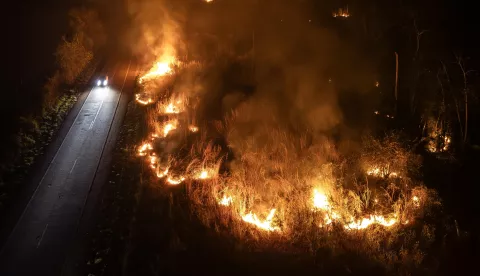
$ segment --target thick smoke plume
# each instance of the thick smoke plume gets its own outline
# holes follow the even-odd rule
[[[182,27],[185,21],[184,17],[184,7],[181,5],[172,6],[173,1],[163,0],[154,1],[148,0],[129,0],[127,3],[127,10],[132,25],[128,32],[126,43],[130,45],[133,54],[139,57],[146,63],[164,58],[177,56],[183,47],[183,31]]]
[[[362,103],[339,102],[348,94],[362,95],[372,89],[374,80],[367,62],[360,57],[360,52],[341,38],[332,28],[326,29],[313,14],[310,1],[215,1],[208,3],[204,1],[158,1],[137,0],[128,2],[128,11],[133,21],[128,40],[134,54],[142,58],[147,67],[158,61],[176,58],[202,61],[205,66],[200,70],[190,72],[176,81],[174,90],[187,94],[204,95],[199,110],[199,119],[211,118],[204,113],[212,113],[213,109],[221,110],[224,114],[244,105],[237,119],[257,130],[266,124],[274,124],[290,131],[326,135],[337,134],[346,129],[343,123],[345,110],[354,109]],[[331,13],[325,13],[325,17],[331,18]]]

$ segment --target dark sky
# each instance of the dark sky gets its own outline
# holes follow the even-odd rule
[[[87,3],[93,1],[63,0],[48,0],[44,1],[26,0],[16,1],[13,8],[3,10],[8,15],[3,18],[4,40],[7,50],[7,62],[9,70],[7,77],[10,81],[33,81],[44,79],[54,69],[53,58],[53,52],[61,37],[68,29],[67,12],[71,7],[80,3]],[[421,8],[423,17],[429,16],[432,20],[440,20],[435,23],[438,27],[447,31],[445,43],[451,44],[452,48],[463,51],[468,55],[476,58],[479,45],[476,32],[480,22],[472,1],[459,1],[449,0],[439,1],[427,0],[421,1],[391,0],[407,6],[411,3]],[[328,1],[335,3],[351,3],[351,5],[362,2],[356,1]],[[118,0],[109,0],[116,5],[121,5],[122,1]]]

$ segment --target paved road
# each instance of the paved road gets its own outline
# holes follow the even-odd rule
[[[108,137],[118,131],[119,123],[113,124],[118,104],[122,93],[125,94],[124,87],[132,87],[126,83],[133,82],[134,77],[133,68],[128,64],[113,64],[106,67],[109,76],[110,88],[92,88],[49,166],[41,179],[35,192],[0,253],[0,275],[59,275],[67,253],[71,246],[73,240],[96,174],[103,151]]]

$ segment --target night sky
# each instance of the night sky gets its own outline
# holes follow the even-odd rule
[[[3,10],[7,14],[3,18],[3,34],[7,39],[3,40],[6,46],[7,72],[4,76],[8,83],[9,91],[15,91],[21,87],[32,89],[45,81],[55,68],[53,53],[62,35],[67,33],[68,27],[68,21],[67,14],[69,9],[79,3],[91,3],[96,1],[80,1],[72,0],[68,1],[54,0],[41,1],[27,0],[15,1],[13,8]],[[477,50],[480,44],[477,38],[476,31],[480,25],[477,12],[472,1],[456,1],[452,0],[444,1],[405,1],[397,0],[405,6],[409,6],[411,2],[419,8],[419,25],[430,25],[440,36],[438,40],[444,43],[441,47],[448,45],[451,49],[466,56],[471,57],[470,66],[477,67],[479,56]],[[317,2],[318,10],[322,8],[344,2],[354,6],[363,1],[326,1],[321,3]],[[110,6],[121,7],[121,0],[110,0]],[[380,1],[379,6],[388,10],[390,1]],[[426,33],[424,43],[428,43],[427,35],[433,35]],[[114,17],[114,12],[107,12],[108,15]]]

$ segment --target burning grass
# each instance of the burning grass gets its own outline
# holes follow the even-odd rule
[[[438,203],[434,193],[415,180],[416,172],[411,168],[419,168],[419,159],[399,142],[399,136],[392,134],[380,139],[369,136],[365,137],[362,150],[346,157],[339,154],[333,141],[322,135],[289,133],[277,125],[264,125],[245,135],[245,115],[250,107],[244,105],[221,123],[216,124],[217,131],[226,139],[229,148],[223,148],[213,142],[210,133],[189,123],[188,114],[192,113],[186,95],[181,95],[158,101],[155,107],[149,109],[150,141],[138,146],[138,154],[146,159],[155,175],[167,185],[186,185],[186,193],[195,216],[206,226],[245,242],[252,242],[257,248],[280,242],[282,250],[307,250],[314,253],[320,248],[332,248],[341,247],[345,250],[362,253],[390,264],[401,262],[399,247],[410,246],[417,263],[421,262],[421,251],[414,246],[415,240],[402,241],[398,238]],[[166,149],[164,144],[174,144]]]

